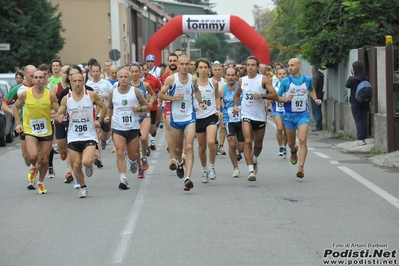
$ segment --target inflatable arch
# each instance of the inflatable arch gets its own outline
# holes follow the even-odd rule
[[[149,40],[145,48],[145,56],[152,53],[155,57],[155,65],[160,65],[162,58],[161,53],[163,49],[182,34],[187,33],[232,33],[245,45],[252,51],[252,55],[254,55],[259,59],[260,63],[270,64],[270,54],[269,47],[265,39],[247,23],[237,16],[219,15],[180,15],[174,17],[155,33]]]

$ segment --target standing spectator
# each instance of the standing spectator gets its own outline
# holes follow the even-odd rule
[[[24,76],[22,72],[17,72],[16,71],[15,76],[16,85],[22,84],[24,80]]]
[[[316,93],[318,99],[322,100],[324,95],[323,89],[324,83],[324,75],[323,73],[319,71],[317,67],[313,66],[311,70],[313,76],[312,77],[313,87]],[[320,131],[323,129],[322,122],[322,116],[321,105],[317,105],[313,99],[311,99],[311,103],[312,113],[315,120],[315,128],[310,131],[314,132],[316,131]]]
[[[357,131],[357,137],[358,141],[356,141],[352,146],[359,146],[366,145],[365,139],[367,135],[368,130],[367,125],[368,114],[370,110],[369,102],[364,102],[362,103],[357,101],[355,96],[358,84],[359,85],[361,81],[368,80],[368,77],[365,70],[364,65],[361,61],[355,61],[352,65],[353,69],[349,78],[346,83],[346,87],[350,88],[351,92],[350,97],[351,109],[352,113],[355,123]]]

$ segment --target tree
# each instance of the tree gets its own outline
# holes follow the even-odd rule
[[[276,6],[271,15],[271,22],[262,35],[266,38],[270,47],[271,61],[285,63],[291,58],[297,56],[301,48],[301,40],[303,39],[301,34],[297,28],[297,17],[299,10],[298,3],[301,1],[293,0],[275,0],[274,2]]]
[[[269,9],[256,5],[254,5],[253,8],[252,12],[254,17],[254,28],[261,34],[263,34],[268,26],[272,23],[273,15],[273,11]]]
[[[238,44],[234,45],[230,48],[229,54],[229,58],[235,62],[238,63],[244,62],[246,58],[251,55],[251,50],[242,43],[240,41]]]
[[[399,36],[399,1],[383,0],[375,1],[371,0],[331,1],[302,0],[300,6],[299,25],[299,29],[305,37],[305,41],[303,47],[303,57],[313,64],[329,67],[333,66],[345,60],[348,56],[350,50],[368,45],[375,46],[385,46],[385,35],[392,35],[397,40]]]
[[[65,41],[60,35],[63,30],[61,23],[61,13],[57,13],[58,6],[54,6],[45,0],[36,0],[33,5],[31,0],[26,0],[12,1],[6,0],[0,0],[0,29],[0,40],[4,43],[10,43],[11,51],[0,51],[0,72],[7,72],[17,66],[24,66],[28,64],[38,65],[42,63],[49,62],[56,57],[58,52],[63,48]]]
[[[212,61],[219,60],[217,61],[224,62],[227,56],[228,50],[229,49],[222,49],[221,40],[216,36],[220,34],[203,33],[203,34],[198,35],[200,36],[196,39],[194,47],[200,49],[201,49],[202,57],[205,57]]]

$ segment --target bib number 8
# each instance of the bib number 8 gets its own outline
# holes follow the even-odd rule
[[[186,105],[185,107],[185,102],[182,102],[181,105],[181,109],[185,109]]]

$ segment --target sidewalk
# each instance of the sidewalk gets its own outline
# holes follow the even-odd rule
[[[386,167],[399,167],[399,151],[392,152],[387,154],[377,154],[373,155],[371,152],[375,147],[374,143],[374,139],[366,139],[366,145],[362,146],[352,146],[356,141],[344,141],[340,143],[334,144],[331,145],[331,148],[344,152],[349,153],[357,153],[366,154],[370,156],[367,160],[371,163],[377,166]],[[320,137],[321,138],[325,138],[329,136],[332,138],[334,138],[330,132],[324,130],[319,132],[313,133],[315,132],[309,132],[309,135],[316,138]]]

